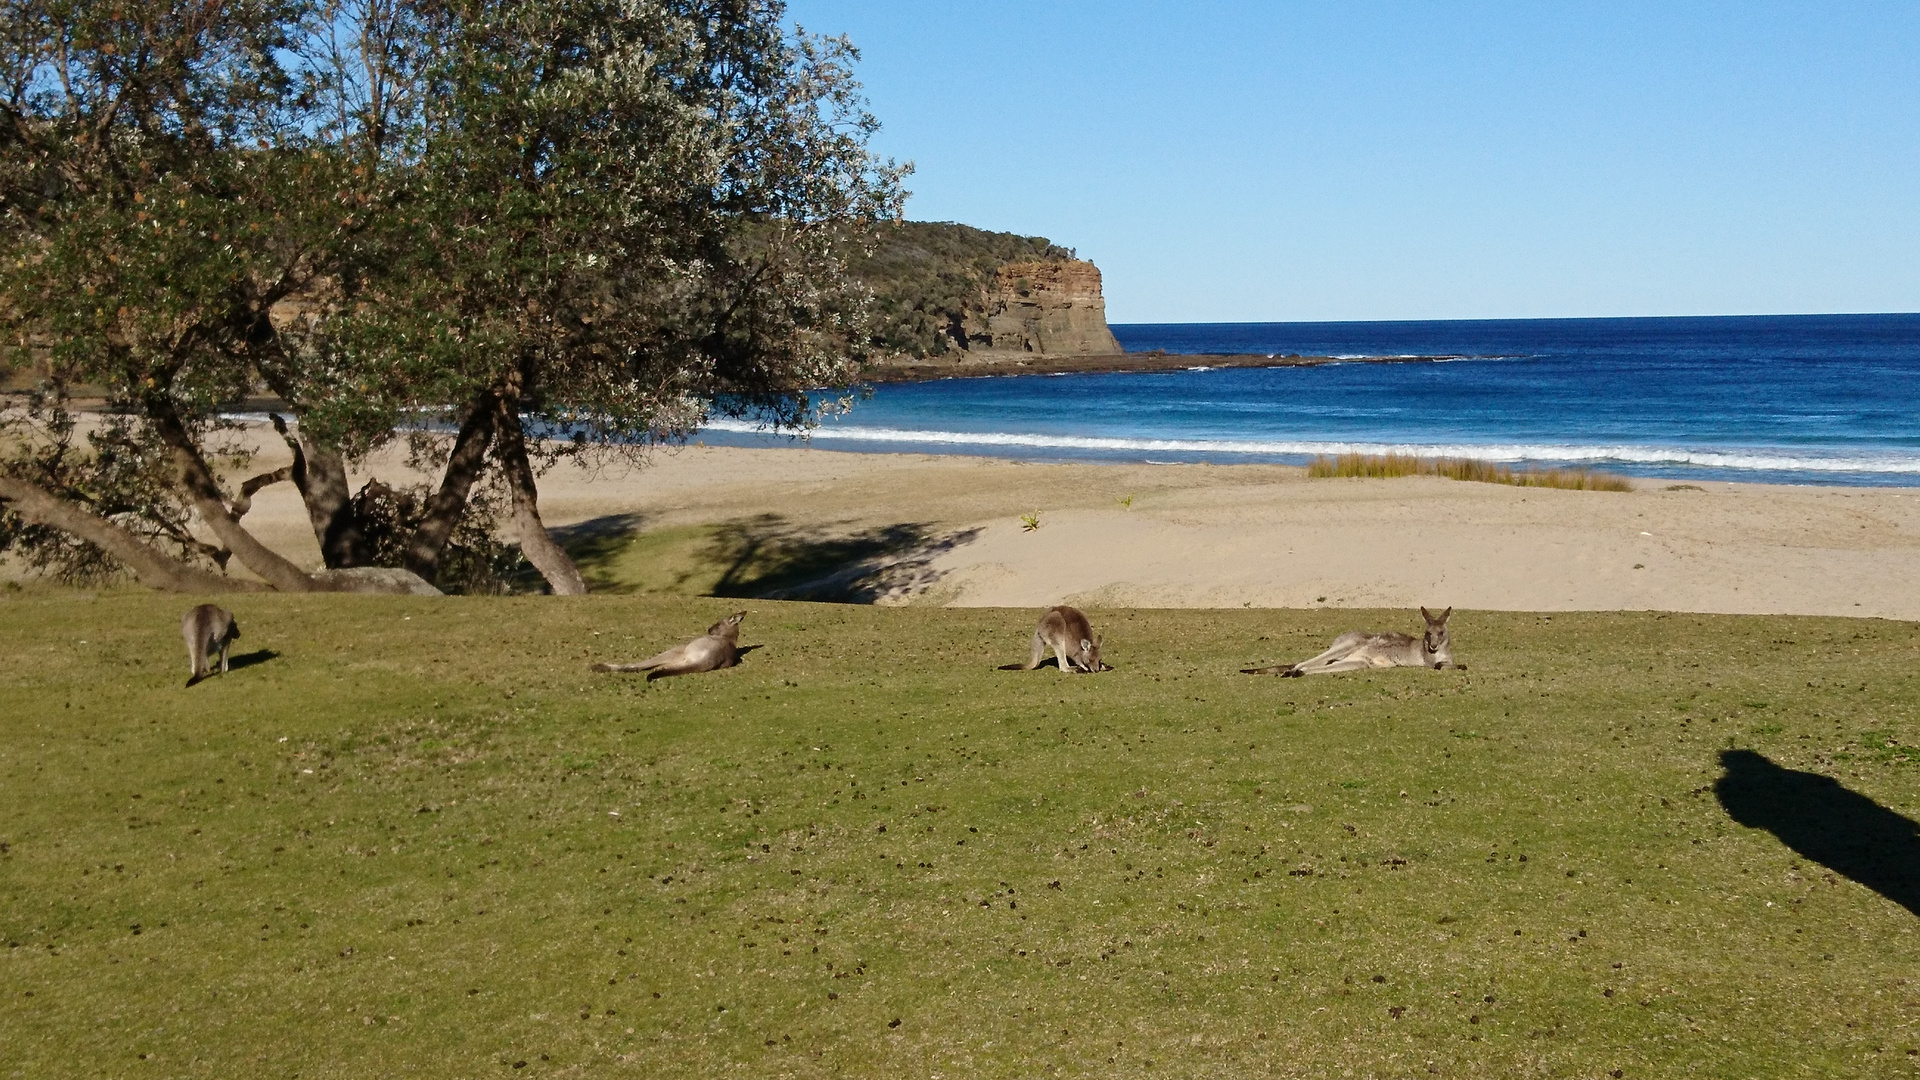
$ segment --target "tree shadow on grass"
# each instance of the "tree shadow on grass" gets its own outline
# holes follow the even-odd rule
[[[928,523],[902,523],[849,532],[792,524],[777,515],[767,514],[746,521],[730,523],[714,533],[712,552],[728,566],[713,589],[713,595],[858,603],[908,598],[936,585],[941,573],[931,567],[935,559],[974,540],[982,530],[975,528],[940,534]]]
[[[591,586],[606,585],[607,568],[622,554],[643,527],[645,518],[636,512],[607,515],[548,530],[552,537],[574,561]],[[511,583],[516,591],[532,591],[545,585],[544,579],[530,566],[523,566]]]
[[[1713,788],[1727,813],[1740,824],[1769,831],[1795,852],[1857,882],[1920,916],[1920,824],[1823,775],[1788,769],[1751,750],[1726,750],[1719,757],[1726,771]]]
[[[726,524],[715,531],[707,555],[723,569],[711,592],[714,596],[863,603],[905,598],[924,591],[936,583],[940,574],[930,566],[935,558],[973,540],[982,531],[977,528],[941,535],[926,523],[903,523],[850,532],[836,532],[823,527],[794,525],[775,513]]]
[[[651,589],[719,597],[868,603],[909,598],[935,585],[940,575],[930,564],[940,555],[975,539],[979,528],[943,534],[927,523],[904,523],[861,529],[798,525],[777,514],[769,513],[696,529],[671,528],[643,536],[640,514],[611,515],[552,530],[557,541],[568,551],[595,591],[628,591],[634,588],[629,576],[636,557],[653,563]],[[658,539],[660,546],[636,549],[634,545]]]

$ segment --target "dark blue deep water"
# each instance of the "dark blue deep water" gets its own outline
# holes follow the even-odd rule
[[[1328,323],[1116,325],[1113,331],[1128,351],[1427,358],[1403,363],[1346,362],[1307,368],[1206,369],[1144,374],[1030,375],[882,385],[845,415],[827,420],[811,436],[815,447],[858,451],[972,453],[1036,460],[1303,462],[1315,455],[1354,451],[1473,457],[1511,463],[1588,466],[1644,477],[1823,484],[1920,486],[1920,314],[1878,315]],[[763,446],[770,437],[718,423],[702,436],[710,442]]]

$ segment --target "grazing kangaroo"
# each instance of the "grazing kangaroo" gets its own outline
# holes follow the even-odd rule
[[[1437,617],[1422,606],[1421,613],[1427,624],[1422,639],[1399,633],[1372,633],[1355,631],[1340,635],[1325,652],[1297,664],[1243,669],[1244,674],[1270,674],[1291,677],[1366,669],[1414,666],[1438,669],[1463,666],[1454,663],[1446,624],[1451,612],[1451,606]]]
[[[709,627],[705,635],[690,642],[664,651],[642,662],[625,664],[596,663],[592,670],[608,672],[648,672],[648,681],[659,678],[731,667],[738,663],[739,651],[737,643],[740,623],[748,612],[742,610]]]
[[[181,618],[181,627],[190,660],[190,678],[186,685],[190,687],[211,674],[210,655],[217,651],[220,671],[225,674],[229,669],[229,652],[232,642],[240,636],[240,631],[231,612],[212,604],[202,604],[190,610]]]
[[[1040,619],[1032,637],[1030,658],[1023,670],[1033,670],[1039,667],[1049,649],[1055,653],[1059,669],[1063,673],[1073,672],[1096,673],[1104,669],[1100,657],[1101,637],[1094,635],[1087,617],[1075,607],[1061,605],[1050,608]]]

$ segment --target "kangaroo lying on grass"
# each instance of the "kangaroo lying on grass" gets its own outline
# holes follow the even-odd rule
[[[1094,635],[1087,617],[1075,607],[1061,605],[1050,608],[1041,618],[1032,637],[1030,658],[1022,670],[1033,670],[1039,667],[1050,648],[1055,654],[1061,673],[1079,672],[1092,673],[1111,669],[1102,664],[1100,657],[1101,637]]]
[[[1268,674],[1292,677],[1367,669],[1413,666],[1441,669],[1450,667],[1465,668],[1454,663],[1446,624],[1451,612],[1451,606],[1436,617],[1422,606],[1421,613],[1427,624],[1422,639],[1399,633],[1372,633],[1355,631],[1340,635],[1324,653],[1295,664],[1243,669],[1243,673]]]
[[[202,604],[192,609],[182,617],[181,628],[190,659],[190,678],[186,685],[190,687],[211,674],[210,656],[217,652],[220,672],[229,671],[229,652],[232,642],[241,635],[231,611],[211,604]]]
[[[625,664],[596,663],[591,670],[607,672],[648,672],[648,681],[658,678],[728,668],[737,665],[740,652],[737,643],[740,623],[748,612],[740,611],[709,627],[705,635],[690,642],[664,651],[642,662]]]

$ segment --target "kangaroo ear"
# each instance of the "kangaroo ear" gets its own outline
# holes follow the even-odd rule
[[[1443,623],[1450,617],[1452,609],[1450,605],[1442,614],[1439,621]]]
[[[1089,651],[1094,647],[1094,643],[1088,639],[1082,638],[1080,642],[1080,647],[1083,652]]]
[[[1420,609],[1423,618],[1430,622],[1435,620],[1434,618],[1428,610],[1423,605]]]

